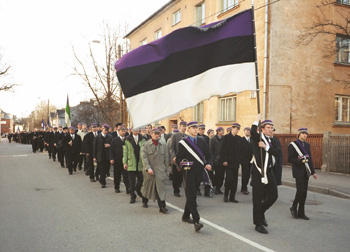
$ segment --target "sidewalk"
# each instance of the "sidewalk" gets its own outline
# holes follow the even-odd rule
[[[323,172],[317,169],[316,173],[318,177],[316,180],[312,177],[310,177],[309,184],[309,191],[313,191],[318,193],[325,194],[347,199],[350,199],[350,174],[342,174],[326,172]],[[291,166],[284,165],[282,171],[282,184],[288,186],[295,187],[295,180],[292,175],[292,170]]]

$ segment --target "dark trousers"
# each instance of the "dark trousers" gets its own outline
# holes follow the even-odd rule
[[[195,183],[188,183],[188,181],[186,181],[185,193],[186,197],[186,202],[183,217],[185,218],[189,218],[191,213],[194,222],[199,222],[200,218],[199,214],[197,210],[197,205],[196,201],[197,193],[197,184]]]
[[[242,173],[242,179],[241,192],[245,191],[249,191],[248,190],[247,186],[249,181],[251,171],[251,167],[250,160],[241,163]]]
[[[90,179],[94,179],[94,171],[93,158],[91,154],[90,154],[86,156],[86,165],[89,176]]]
[[[108,160],[103,160],[105,161],[98,162],[98,166],[100,171],[100,177],[99,181],[101,185],[106,185],[106,176],[108,169],[109,171],[110,165],[110,164]]]
[[[182,171],[178,171],[177,167],[176,165],[172,165],[173,183],[173,189],[174,193],[180,193],[180,188],[183,181],[183,178]]]
[[[51,154],[52,159],[55,160],[56,160],[56,156],[57,150],[55,146],[51,145],[49,147],[51,153],[49,155]]]
[[[47,150],[48,152],[49,158],[51,158],[52,154],[52,147],[49,145],[45,145],[46,152]]]
[[[67,166],[69,173],[72,173],[74,169],[75,172],[76,170],[76,169],[78,162],[79,156],[78,154],[74,154],[68,153],[70,154],[66,154],[66,160]]]
[[[261,175],[254,165],[252,171],[252,183],[253,189],[252,193],[253,197],[253,223],[256,225],[262,225],[262,222],[265,217],[264,215],[267,209],[269,209],[278,198],[278,194],[276,182],[273,173],[271,169],[268,169],[267,173],[268,183],[266,185],[261,182]]]
[[[61,166],[64,166],[64,150],[61,148],[59,148],[58,151],[58,161],[60,162]]]
[[[217,189],[220,189],[223,185],[224,178],[225,174],[225,169],[223,165],[221,164],[214,164],[215,178],[215,183],[214,183]]]
[[[121,176],[123,175],[123,181],[125,185],[127,191],[129,188],[129,183],[127,171],[123,168],[123,164],[121,163],[119,164],[114,164],[113,174],[114,176],[114,188],[116,189],[120,189]]]
[[[84,160],[84,155],[80,154],[79,157],[79,159],[78,166],[81,171],[82,167]],[[85,166],[84,169],[85,171]]]
[[[141,192],[141,188],[143,183],[143,176],[141,171],[128,171],[128,175],[130,188],[130,195],[132,199],[136,199],[136,197],[135,190],[139,196],[142,197],[143,203],[147,203],[146,198],[143,197]]]
[[[297,210],[298,205],[299,205],[298,212],[298,216],[304,216],[305,214],[305,202],[307,197],[308,181],[309,181],[308,177],[304,177],[300,178],[295,178],[296,182],[296,189],[297,189],[294,201],[293,202],[293,208]]]
[[[234,200],[237,188],[238,176],[238,167],[235,168],[231,167],[226,167],[225,169],[226,173],[225,186],[225,191],[224,195],[230,198],[228,199],[230,200]]]

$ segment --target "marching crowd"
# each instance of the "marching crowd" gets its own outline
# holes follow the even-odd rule
[[[220,126],[216,130],[210,129],[206,131],[205,125],[194,122],[188,122],[181,121],[178,125],[174,124],[167,135],[165,127],[153,128],[149,125],[141,129],[136,128],[128,129],[121,123],[117,123],[114,128],[106,124],[100,126],[94,123],[89,126],[83,123],[79,123],[76,129],[72,127],[50,127],[45,131],[36,129],[29,133],[23,132],[8,135],[9,142],[14,141],[25,144],[31,144],[34,153],[47,151],[49,158],[59,163],[62,168],[68,168],[69,175],[83,169],[91,182],[99,182],[102,188],[106,188],[106,177],[110,177],[110,168],[113,167],[114,189],[116,193],[121,193],[120,186],[122,179],[126,189],[126,193],[130,195],[130,204],[134,204],[138,195],[142,199],[142,207],[147,208],[149,200],[157,200],[159,212],[167,214],[165,182],[169,178],[172,182],[174,197],[181,197],[180,189],[183,185],[186,201],[182,221],[193,224],[196,232],[203,228],[197,208],[196,197],[202,195],[199,185],[204,184],[204,196],[210,198],[214,195],[223,195],[223,201],[237,203],[236,197],[238,182],[238,171],[241,166],[241,194],[249,195],[248,184],[251,177],[253,205],[253,220],[256,231],[267,234],[265,213],[278,198],[277,186],[281,184],[282,168],[282,154],[281,145],[278,138],[274,137],[274,129],[272,120],[262,120],[259,114],[251,127],[244,127],[244,137],[238,135],[242,126],[235,122],[226,130]],[[317,179],[311,157],[310,146],[306,141],[308,131],[305,127],[298,130],[297,140],[291,143],[288,148],[288,160],[292,165],[297,190],[294,202],[290,210],[293,217],[307,220],[304,207],[307,194],[308,180],[312,174]]]

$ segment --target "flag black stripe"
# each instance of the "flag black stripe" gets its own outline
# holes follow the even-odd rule
[[[175,53],[169,56],[163,60],[142,65],[123,69],[118,71],[117,74],[120,84],[121,83],[123,92],[126,98],[162,87],[178,81],[186,79],[200,74],[212,68],[228,65],[255,61],[254,44],[254,37],[250,35],[248,36],[234,37],[221,40],[215,42],[207,45]]]

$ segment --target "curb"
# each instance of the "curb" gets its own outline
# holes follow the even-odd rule
[[[309,185],[308,187],[308,191],[312,192],[316,192],[322,194],[329,195],[345,199],[350,199],[350,195],[346,193],[340,192],[336,190],[324,187],[319,186]],[[288,186],[291,187],[295,187],[295,182],[293,182],[286,180],[282,180],[282,185]]]

